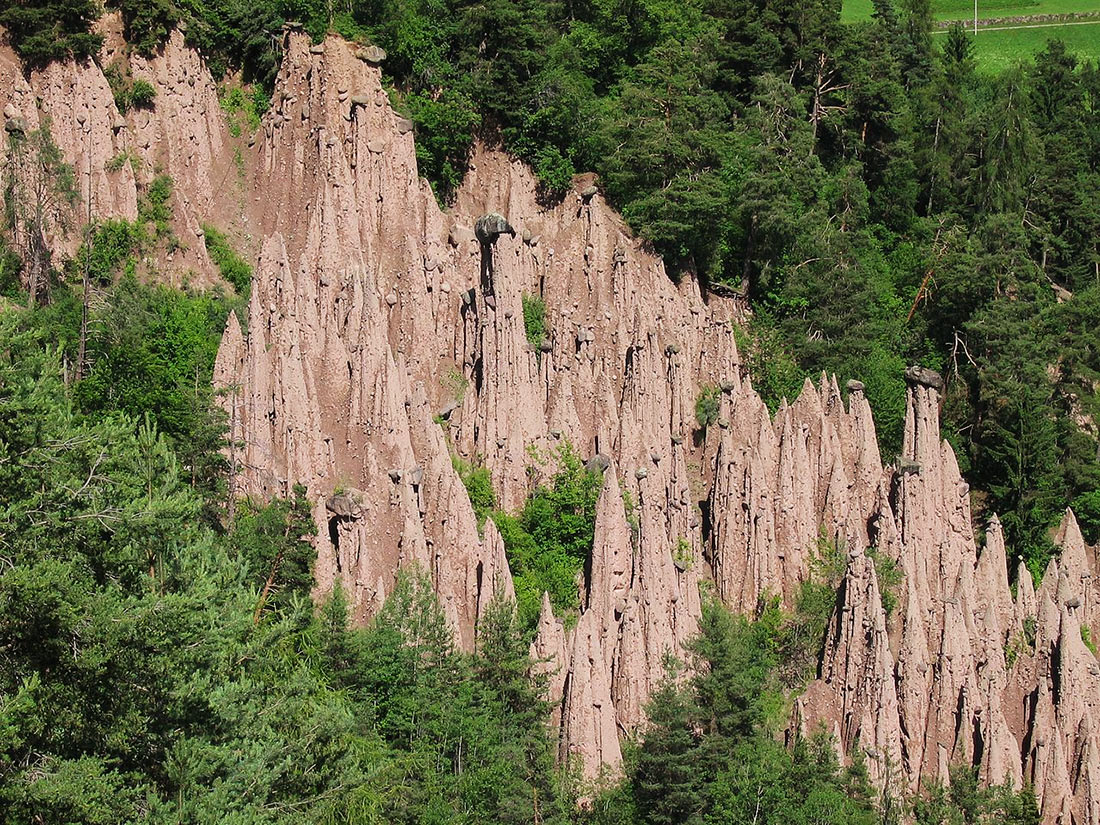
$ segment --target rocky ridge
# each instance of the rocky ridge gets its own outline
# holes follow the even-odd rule
[[[592,558],[583,585],[580,617],[568,630],[545,600],[533,649],[550,673],[563,757],[579,758],[588,777],[619,764],[619,737],[641,725],[645,700],[663,675],[662,658],[693,634],[700,614],[699,584],[706,579],[731,607],[749,613],[770,593],[792,602],[822,535],[846,548],[848,563],[816,678],[796,704],[794,728],[832,730],[846,756],[861,748],[877,782],[903,792],[963,761],[979,765],[984,781],[1034,782],[1046,823],[1100,823],[1099,664],[1084,639],[1100,628],[1093,557],[1069,511],[1057,535],[1063,552],[1035,591],[1025,571],[1013,598],[1000,524],[992,519],[979,550],[971,520],[969,490],[938,427],[939,376],[911,370],[903,453],[884,467],[862,386],[824,377],[772,417],[742,372],[731,329],[742,311],[731,301],[703,294],[689,276],[676,283],[586,182],[554,209],[541,207],[530,172],[499,153],[479,150],[453,208],[443,212],[417,172],[412,128],[389,105],[378,67],[336,38],[315,47],[304,34],[288,30],[274,103],[251,147],[228,136],[209,74],[176,32],[160,56],[131,65],[158,90],[153,110],[120,115],[97,65],[62,65],[24,78],[11,53],[0,54],[0,101],[32,128],[49,116],[55,138],[83,181],[95,215],[135,217],[139,182],[129,164],[111,173],[111,158],[133,152],[141,174],[168,169],[176,182],[175,223],[181,237],[208,221],[241,227],[260,239],[246,325],[231,317],[215,366],[239,449],[233,455],[238,491],[267,496],[302,481],[316,504],[319,590],[342,581],[361,621],[379,608],[402,566],[416,563],[429,573],[462,646],[475,646],[479,614],[494,593],[512,588],[503,542],[491,521],[480,531],[451,454],[485,462],[503,507],[520,507],[530,485],[531,448],[546,456],[567,437],[580,453],[606,462]],[[905,576],[889,617],[867,546],[895,561]],[[548,307],[546,340],[535,346],[524,335],[522,294],[541,295]],[[718,418],[697,434],[693,402],[704,384],[720,389]],[[176,277],[212,271],[200,243],[188,243],[171,265]],[[483,244],[474,232],[477,219],[490,212],[504,215],[515,231]],[[243,194],[235,199],[219,181],[236,166]]]

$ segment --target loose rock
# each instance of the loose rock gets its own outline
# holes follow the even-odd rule
[[[489,213],[478,218],[475,224],[475,234],[478,240],[484,245],[492,245],[503,233],[515,238],[516,232],[504,217],[498,213]]]

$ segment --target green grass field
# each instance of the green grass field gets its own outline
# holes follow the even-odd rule
[[[1094,12],[1100,11],[1100,0],[979,0],[978,6],[979,18],[1020,16],[1025,15]],[[933,17],[938,20],[966,19],[971,20],[973,16],[973,0],[932,0]],[[844,0],[841,17],[845,22],[855,22],[870,18],[873,8],[871,0]]]
[[[1100,61],[1100,23],[1085,25],[1071,25],[988,31],[979,30],[975,43],[975,53],[979,71],[986,73],[996,73],[1008,68],[1020,61],[1027,61],[1037,52],[1042,50],[1050,39],[1058,38],[1065,42],[1068,49],[1082,60]]]
[[[1021,61],[1025,61],[1043,48],[1050,39],[1061,39],[1079,59],[1100,62],[1100,22],[1083,24],[1041,25],[1024,28],[985,30],[980,28],[975,39],[975,50],[979,71],[986,73],[997,73]],[[978,0],[979,18],[998,18],[1028,15],[1100,12],[1100,0]],[[932,0],[933,14],[937,20],[973,19],[973,0]],[[843,0],[842,21],[853,22],[869,19],[873,9],[871,0]],[[937,29],[936,35],[943,35],[943,31]]]

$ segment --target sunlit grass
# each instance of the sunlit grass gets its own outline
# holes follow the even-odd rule
[[[979,71],[986,73],[998,73],[1020,61],[1027,61],[1052,39],[1061,39],[1070,51],[1083,60],[1100,61],[1100,23],[1068,23],[1061,25],[1036,25],[1030,28],[991,30],[980,28],[974,42]],[[999,18],[1054,14],[1100,12],[1100,0],[979,0],[978,8],[979,18]],[[932,0],[933,13],[938,20],[972,20],[973,0]],[[844,0],[842,20],[852,22],[869,19],[873,10],[872,0]],[[943,35],[944,30],[937,30],[936,34]]]
[[[1068,50],[1082,60],[1100,61],[1100,23],[1085,25],[1071,25],[991,31],[979,31],[974,41],[974,51],[979,71],[989,74],[998,73],[1021,61],[1028,61],[1033,55],[1042,50],[1050,39],[1061,39],[1066,45]]]
[[[978,0],[978,18],[994,18],[1030,15],[1100,12],[1100,2],[1096,0]],[[932,0],[933,15],[938,20],[973,19],[973,0]],[[873,8],[872,0],[844,0],[841,17],[846,22],[854,22],[870,18]]]

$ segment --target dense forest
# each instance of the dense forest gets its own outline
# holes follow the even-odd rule
[[[920,823],[1038,823],[1032,792],[980,788],[969,769],[914,799],[875,793],[859,763],[843,769],[825,736],[778,744],[789,701],[812,669],[839,578],[823,567],[789,615],[770,604],[751,622],[708,601],[699,636],[652,701],[646,733],[627,745],[625,774],[588,788],[551,741],[544,677],[528,651],[530,627],[543,589],[561,606],[576,596],[573,574],[590,548],[597,482],[572,455],[518,515],[498,512],[486,475],[460,466],[480,520],[491,514],[508,541],[520,604],[496,603],[471,654],[457,650],[430,587],[412,570],[369,627],[351,628],[340,591],[317,609],[310,601],[313,526],[302,491],[275,502],[235,501],[226,479],[225,424],[208,386],[220,331],[247,289],[249,269],[212,227],[205,242],[233,290],[200,294],[140,285],[137,264],[169,243],[170,178],[145,186],[137,222],[107,221],[86,228],[78,258],[64,265],[5,244],[0,252],[0,823],[510,823],[875,823],[911,814]],[[946,374],[945,429],[973,486],[977,514],[1000,512],[1011,549],[1038,575],[1053,549],[1047,533],[1059,510],[1071,501],[1090,541],[1100,539],[1100,466],[1097,462],[1100,284],[1100,73],[1053,42],[1034,61],[995,78],[978,73],[961,29],[933,38],[928,0],[879,0],[871,23],[841,25],[838,4],[771,0],[611,0],[595,2],[424,0],[117,0],[132,48],[153,52],[180,21],[217,76],[236,72],[255,92],[226,91],[226,106],[262,110],[277,67],[281,25],[296,20],[318,40],[329,31],[384,46],[393,103],[416,122],[418,162],[444,204],[457,188],[474,139],[498,143],[533,165],[548,203],[565,194],[576,171],[597,171],[604,194],[670,265],[749,302],[754,321],[737,335],[756,385],[772,408],[823,369],[866,382],[886,458],[900,446],[905,364],[919,362]],[[0,22],[28,68],[98,54],[92,0],[0,0]],[[61,199],[75,195],[48,132],[29,136]],[[94,327],[82,320],[81,278],[94,280],[100,296]],[[151,90],[134,84],[117,89],[121,107],[147,105]],[[5,220],[12,221],[17,194],[5,180]]]

